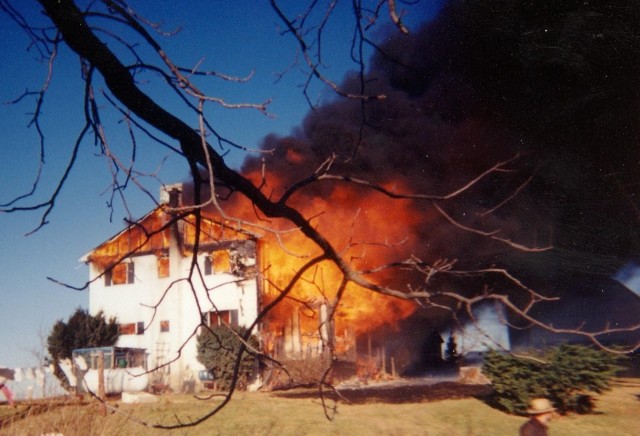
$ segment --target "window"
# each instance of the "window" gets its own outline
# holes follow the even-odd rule
[[[167,256],[161,256],[157,258],[157,262],[158,276],[160,278],[169,277],[170,273],[170,268],[169,257]]]
[[[211,275],[212,273],[212,262],[211,257],[207,255],[205,258],[204,263],[204,274],[207,275]]]
[[[119,324],[119,331],[120,335],[131,335],[136,333],[136,324],[134,323],[128,323],[124,324]]]
[[[212,253],[213,267],[215,273],[227,273],[231,272],[231,262],[230,255],[229,251],[225,250],[219,250]]]
[[[170,330],[170,321],[168,320],[162,320],[164,321],[160,321],[160,332],[169,332]]]
[[[110,270],[106,272],[104,276],[105,280],[105,286],[117,285],[124,284],[129,284],[134,283],[134,262],[127,262],[125,263],[120,263],[116,265]]]
[[[224,325],[229,325],[234,328],[238,326],[238,310],[222,310],[220,311],[212,311],[208,313],[207,320],[209,327]]]
[[[231,258],[230,254],[228,250],[218,250],[211,253],[210,255],[205,257],[204,266],[204,275],[211,275],[217,273],[231,273]]]
[[[138,322],[136,323],[129,323],[119,324],[119,331],[120,335],[144,335],[144,322]]]

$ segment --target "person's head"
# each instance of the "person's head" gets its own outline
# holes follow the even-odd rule
[[[550,421],[553,416],[556,409],[554,408],[552,404],[548,399],[544,398],[536,398],[531,400],[529,407],[527,411],[532,417],[545,424]]]

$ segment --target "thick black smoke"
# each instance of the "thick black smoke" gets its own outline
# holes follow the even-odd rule
[[[521,157],[511,166],[517,173],[496,175],[444,208],[464,223],[488,229],[501,227],[503,236],[531,245],[553,243],[555,250],[541,255],[516,255],[498,244],[489,244],[444,225],[413,225],[412,233],[418,238],[419,256],[450,256],[465,259],[468,265],[503,264],[535,276],[609,275],[636,255],[640,247],[640,204],[636,195],[640,182],[640,116],[640,2],[577,1],[449,1],[438,18],[413,35],[395,36],[381,44],[381,52],[375,55],[367,79],[369,93],[385,93],[386,99],[365,104],[363,112],[360,102],[337,100],[309,113],[299,131],[287,138],[267,137],[263,148],[276,148],[276,153],[266,159],[266,169],[281,175],[282,189],[307,176],[333,153],[338,157],[333,171],[416,192],[445,193],[499,161],[519,153]],[[532,180],[514,199],[489,216],[479,215],[497,205],[532,175]],[[326,184],[303,191],[307,198],[330,194],[333,188]],[[416,213],[428,213],[429,203],[415,202]],[[256,171],[261,162],[249,159],[243,170]],[[357,90],[359,83],[352,77],[343,86]]]
[[[470,88],[492,119],[492,126],[508,130],[512,139],[520,142],[531,152],[530,159],[538,168],[536,177],[527,192],[539,210],[550,216],[559,260],[582,270],[586,266],[609,272],[638,253],[640,241],[637,189],[640,182],[639,116],[640,85],[636,78],[640,70],[640,5],[635,1],[609,2],[602,1],[472,2],[449,2],[438,20],[430,25],[420,37],[417,51],[403,51],[401,42],[395,41],[390,53],[401,53],[404,63],[420,57],[416,70],[408,70],[380,57],[377,64],[389,72],[391,82],[411,94],[430,89],[444,77],[455,82],[457,87]],[[451,115],[465,118],[478,114],[477,110]]]

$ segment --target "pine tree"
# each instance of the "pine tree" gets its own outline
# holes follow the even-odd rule
[[[94,316],[90,315],[86,309],[78,308],[69,318],[66,323],[60,319],[55,323],[47,340],[47,348],[54,367],[54,373],[64,387],[69,388],[68,381],[59,366],[59,360],[71,358],[73,349],[96,347],[111,346],[115,344],[119,336],[119,329],[115,318],[106,319],[102,311]]]

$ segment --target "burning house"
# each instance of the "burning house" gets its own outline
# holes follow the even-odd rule
[[[364,82],[348,74],[342,87],[357,91],[366,81],[368,94],[386,97],[366,102],[347,99],[330,100],[307,115],[301,126],[285,137],[269,134],[260,145],[264,153],[247,157],[239,172],[272,199],[300,211],[356,271],[363,272],[369,281],[398,290],[423,287],[425,277],[413,270],[384,268],[413,256],[428,264],[454,259],[460,271],[510,271],[529,287],[560,301],[537,301],[528,313],[548,325],[596,330],[637,325],[639,297],[609,278],[634,255],[640,238],[636,214],[623,187],[637,186],[637,170],[624,164],[637,141],[636,99],[625,66],[634,45],[617,44],[606,50],[594,35],[612,27],[607,21],[583,20],[601,30],[584,29],[586,38],[567,48],[592,47],[591,57],[575,54],[586,62],[557,64],[556,50],[566,38],[580,34],[568,18],[581,16],[542,8],[540,21],[516,15],[513,29],[533,27],[522,35],[512,35],[500,26],[511,22],[483,7],[476,11],[488,25],[479,26],[471,8],[449,3],[437,19],[414,34],[386,40],[383,52],[374,55]],[[262,309],[288,292],[257,326],[264,351],[277,358],[314,358],[331,348],[339,358],[352,361],[363,355],[380,367],[417,368],[439,359],[449,334],[456,334],[459,351],[480,352],[495,343],[502,348],[531,347],[585,338],[553,335],[543,328],[508,330],[505,323],[529,328],[495,306],[480,306],[474,323],[464,319],[454,327],[450,312],[417,308],[415,303],[364,290],[351,282],[341,289],[344,277],[335,265],[321,260],[305,270],[308,261],[323,253],[289,223],[264,218],[254,205],[229,194],[224,208],[236,219],[261,224],[248,227],[220,218],[216,210],[204,210],[196,259],[203,279],[184,281],[192,265],[196,222],[189,216],[170,224],[180,211],[166,206],[170,196],[165,192],[166,202],[82,258],[91,266],[90,308],[118,318],[123,333],[118,345],[147,348],[150,368],[157,366],[178,381],[185,371],[201,368],[196,360],[194,333],[203,316],[206,322],[250,325]],[[529,308],[531,294],[500,276],[488,274],[482,280],[458,281],[451,276],[428,284],[434,294],[450,292],[470,298],[491,290],[512,297],[518,307]],[[585,102],[582,94],[601,95],[595,83],[607,90],[614,75],[622,91],[610,94],[608,106],[596,98]],[[637,341],[637,330],[610,338],[612,343]],[[535,35],[558,38],[555,44],[540,44]],[[558,31],[550,32],[536,26],[556,21]],[[624,64],[609,62],[609,53],[620,53]],[[521,60],[504,51],[508,46],[524,56]],[[620,106],[619,95],[629,96],[625,106]],[[553,47],[553,53],[536,52],[542,47]],[[455,301],[444,301],[443,306],[456,307]],[[179,353],[181,359],[162,367]],[[299,272],[294,289],[287,287]],[[575,78],[584,78],[583,91]],[[406,198],[390,198],[406,192]]]
[[[120,328],[119,347],[146,348],[149,368],[158,368],[155,372],[156,382],[169,384],[174,388],[179,389],[182,381],[202,367],[197,361],[195,334],[202,320],[210,325],[249,325],[256,319],[259,299],[259,284],[256,277],[258,242],[256,236],[219,221],[204,218],[200,225],[199,247],[196,261],[202,273],[200,282],[184,280],[191,268],[195,237],[195,226],[193,218],[177,219],[170,206],[179,204],[181,192],[179,186],[173,186],[163,192],[159,206],[112,238],[104,242],[81,259],[90,265],[90,313],[102,311],[108,316],[117,318]]]
[[[519,114],[527,121],[534,105],[519,93],[526,78],[506,73],[502,77],[521,77],[509,85],[495,80],[491,57],[477,56],[473,45],[461,52],[447,29],[458,29],[458,10],[447,7],[439,18],[412,36],[388,39],[385,51],[401,55],[402,63],[376,54],[366,75],[369,94],[387,96],[366,103],[348,99],[330,100],[307,115],[301,125],[287,136],[267,135],[260,146],[264,153],[247,156],[238,172],[272,199],[296,210],[339,252],[342,259],[372,283],[397,290],[427,289],[435,295],[449,293],[471,298],[493,289],[548,326],[595,331],[636,325],[640,298],[610,276],[635,253],[639,233],[626,198],[600,169],[604,155],[584,153],[585,143],[594,151],[630,147],[615,134],[633,129],[615,123],[604,128],[579,112],[572,114],[577,124],[548,124],[546,115],[556,113],[557,96],[547,95],[553,106],[541,110],[538,122],[510,124],[478,91],[502,84],[506,87],[495,91],[506,115]],[[233,219],[225,219],[215,207],[204,208],[196,260],[203,277],[186,282],[193,258],[196,223],[190,215],[169,224],[179,213],[180,189],[173,190],[173,204],[166,189],[163,204],[82,258],[91,265],[90,308],[118,318],[123,334],[118,345],[148,349],[150,366],[170,374],[175,386],[186,372],[201,368],[195,357],[195,332],[202,319],[211,324],[252,325],[262,307],[271,309],[256,327],[264,351],[277,359],[318,358],[329,349],[342,361],[373,361],[372,367],[411,373],[441,359],[449,337],[455,335],[459,353],[480,353],[489,348],[534,348],[566,341],[589,341],[584,335],[557,335],[516,317],[497,304],[476,305],[476,312],[465,318],[454,299],[433,302],[429,308],[357,287],[331,261],[308,262],[324,253],[286,219],[265,218],[255,205],[232,192],[222,193],[224,209]],[[398,264],[409,258],[466,271],[488,271],[483,275],[429,277]],[[635,343],[638,330],[606,336],[609,343]],[[543,79],[523,96],[537,98],[553,88]],[[478,83],[465,76],[469,71],[487,71]],[[344,89],[359,89],[360,82],[347,76]],[[506,46],[499,31],[491,42],[497,47]],[[512,273],[525,288],[495,272]],[[530,293],[529,289],[560,300],[547,301]],[[570,84],[578,75],[570,68],[565,71]],[[479,62],[480,68],[466,68],[469,61]],[[484,38],[484,34],[463,39],[473,41]],[[621,121],[618,113],[606,119]],[[185,191],[185,204],[193,204]],[[569,98],[567,108],[576,108]]]
[[[448,310],[420,308],[413,302],[366,291],[351,283],[341,290],[340,273],[333,264],[321,262],[301,276],[284,299],[280,298],[295,274],[304,270],[305,257],[291,252],[295,247],[301,253],[313,253],[297,233],[251,232],[231,220],[224,221],[207,212],[202,215],[196,251],[196,220],[181,203],[182,185],[172,185],[163,189],[159,206],[84,256],[82,260],[91,266],[90,311],[117,317],[121,335],[116,346],[146,349],[147,367],[154,370],[150,382],[170,385],[174,389],[181,389],[185,380],[194,380],[203,367],[197,360],[196,337],[202,322],[210,325],[251,326],[261,310],[269,306],[269,313],[255,326],[263,351],[279,360],[319,360],[329,351],[353,373],[372,378],[386,374],[418,374],[441,367],[449,338],[454,337],[458,355],[477,356],[490,349],[533,348],[560,342],[571,342],[574,338],[540,333],[537,329],[513,330],[514,320],[498,303],[485,303],[475,307],[473,320],[460,318],[453,320]],[[603,307],[590,304],[585,295],[568,295],[564,301],[541,304],[536,316],[551,325],[574,325],[580,320],[588,320],[592,324],[602,318],[584,308]],[[606,302],[615,309],[621,300],[617,297]],[[613,342],[628,342],[628,338],[611,337]],[[187,281],[192,266],[198,267]],[[637,298],[627,303],[637,305]]]
[[[201,322],[211,325],[249,326],[254,323],[260,310],[274,301],[290,281],[292,272],[300,269],[299,258],[274,247],[273,235],[252,233],[232,222],[220,220],[207,213],[202,217],[196,256],[196,224],[193,216],[179,213],[189,210],[181,207],[182,185],[172,185],[163,189],[159,206],[81,258],[90,266],[90,313],[102,311],[109,317],[116,317],[120,327],[120,337],[116,346],[146,349],[148,369],[156,368],[150,382],[170,385],[174,389],[181,389],[183,381],[195,379],[203,366],[197,361],[196,336]],[[321,359],[329,346],[339,359],[355,364],[358,359],[368,372],[402,370],[424,362],[442,359],[443,341],[433,341],[434,325],[418,318],[414,326],[397,323],[413,313],[416,307],[414,303],[368,292],[349,284],[337,302],[339,274],[331,265],[321,265],[297,282],[289,297],[278,302],[255,328],[264,351],[278,359]],[[199,271],[187,280],[195,260]]]

